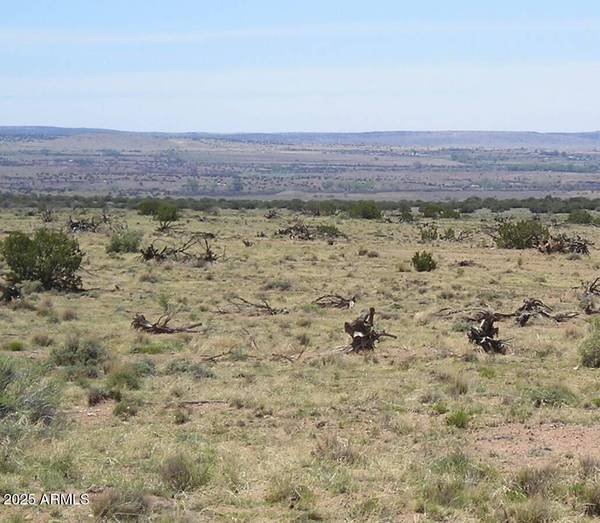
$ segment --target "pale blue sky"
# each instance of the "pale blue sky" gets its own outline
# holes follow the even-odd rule
[[[600,4],[597,0],[547,1],[424,0],[420,1],[281,1],[96,0],[0,1],[0,125],[47,125],[100,127],[135,130],[193,131],[336,131],[464,129],[503,130],[576,131],[600,129]]]

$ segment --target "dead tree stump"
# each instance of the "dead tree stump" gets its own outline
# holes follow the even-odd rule
[[[374,320],[375,310],[372,306],[366,315],[360,316],[352,322],[346,322],[344,325],[344,331],[353,339],[348,352],[354,352],[373,351],[377,342],[383,337],[397,338],[395,335],[389,334],[384,331],[378,332],[374,327]]]

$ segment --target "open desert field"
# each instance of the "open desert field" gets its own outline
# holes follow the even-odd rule
[[[500,225],[489,211],[434,222],[444,240],[426,238],[432,219],[353,219],[341,214],[329,217],[297,216],[284,209],[268,219],[259,211],[182,212],[181,218],[159,232],[155,219],[115,208],[97,230],[71,233],[83,251],[82,292],[44,291],[36,281],[19,284],[22,296],[0,306],[0,492],[14,494],[63,492],[89,496],[90,504],[17,506],[6,503],[0,509],[2,521],[146,521],[169,522],[222,521],[476,521],[502,522],[589,521],[600,514],[600,390],[597,369],[585,365],[579,348],[600,346],[589,315],[582,310],[582,284],[600,276],[600,257],[592,245],[590,256],[498,248],[490,234]],[[506,353],[487,352],[466,338],[478,312],[511,313],[532,297],[553,308],[520,326],[511,315],[495,322]],[[65,230],[66,219],[82,217],[64,208],[42,222],[36,209],[17,209],[0,213],[2,238],[12,231]],[[137,233],[139,248],[177,246],[194,237],[199,243],[163,261],[144,261],[139,252],[106,252],[115,231]],[[396,337],[381,337],[373,350],[347,350],[352,340],[344,326],[375,308],[374,329]],[[580,235],[600,246],[600,228],[566,223],[566,215],[544,215],[540,218],[553,234]],[[353,308],[322,308],[314,300],[329,293],[357,299]],[[411,261],[416,251],[431,252],[436,269],[417,273]],[[315,234],[311,240],[278,233],[299,220]],[[156,333],[164,323],[153,324],[166,315],[174,332]],[[530,218],[529,211],[513,210],[508,219]],[[131,322],[138,313],[149,321],[135,330]],[[207,244],[214,259],[207,262]]]
[[[342,199],[413,200],[463,200],[470,196],[506,198],[542,197],[549,194],[565,197],[597,195],[600,190],[600,133],[442,133],[323,133],[220,135],[201,133],[138,133],[83,129],[0,127],[0,191],[15,193],[36,192],[69,195],[107,194],[134,197],[211,197],[277,199]]]

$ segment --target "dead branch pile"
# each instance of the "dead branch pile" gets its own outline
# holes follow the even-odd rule
[[[235,296],[227,301],[235,307],[238,312],[252,312],[258,315],[270,315],[289,314],[288,310],[284,308],[273,308],[265,298],[259,302],[252,302],[239,296]]]
[[[21,293],[20,289],[15,284],[0,284],[0,301],[7,303],[17,299],[21,298]]]
[[[578,235],[574,238],[569,237],[564,234],[561,234],[556,236],[552,236],[548,241],[541,243],[538,247],[539,252],[548,254],[557,253],[571,253],[583,255],[590,255],[589,246],[593,245],[593,243],[586,239],[581,237]]]
[[[539,299],[531,298],[525,298],[523,301],[523,305],[516,310],[514,314],[517,324],[522,327],[526,325],[529,320],[533,317],[544,318],[550,319],[560,323],[568,320],[577,317],[580,313],[568,311],[553,313],[553,308],[547,305]]]
[[[209,263],[213,263],[217,261],[218,260],[218,256],[216,253],[209,244],[207,239],[204,240],[205,248],[204,255],[200,256],[200,261],[203,261]]]
[[[303,240],[311,240],[315,238],[314,232],[309,229],[304,223],[299,221],[294,224],[286,228],[278,230],[278,235],[283,236],[287,236],[292,240],[296,239]]]
[[[467,336],[470,342],[479,346],[487,353],[493,353],[506,354],[506,341],[497,338],[499,331],[498,327],[493,326],[496,320],[496,316],[492,313],[489,313],[482,318],[479,326],[472,326],[468,332]]]
[[[160,250],[156,248],[153,242],[145,248],[143,248],[140,250],[142,261],[149,261],[153,260],[158,262],[162,262],[166,260],[170,257],[173,257],[174,255],[173,249],[167,246],[165,246]]]
[[[45,223],[50,223],[54,221],[55,213],[53,209],[41,209],[40,212],[40,217],[42,222]]]
[[[200,332],[194,329],[201,325],[201,323],[194,324],[184,327],[178,327],[176,328],[167,326],[169,322],[172,318],[171,315],[166,315],[160,316],[156,322],[152,323],[146,319],[143,314],[136,314],[131,324],[134,329],[149,333],[156,334],[190,333]]]
[[[516,310],[515,314],[518,325],[522,327],[527,323],[532,316],[538,316],[548,318],[554,318],[551,314],[553,309],[540,300],[532,298],[525,298],[522,306]]]
[[[119,234],[124,233],[128,231],[128,226],[127,222],[118,220],[119,219],[110,219],[109,221],[104,223],[108,223],[109,227],[111,233]]]
[[[396,339],[395,335],[389,334],[384,331],[376,331],[374,325],[375,308],[371,307],[368,313],[363,316],[360,316],[352,322],[345,322],[344,327],[345,332],[352,338],[351,344],[346,352],[354,352],[373,351],[377,342],[383,337],[390,337]]]
[[[100,226],[100,222],[94,217],[89,219],[85,218],[81,218],[80,220],[75,220],[70,216],[68,220],[67,225],[68,229],[72,232],[96,232],[99,226]]]
[[[522,327],[526,325],[531,318],[545,318],[550,319],[559,323],[577,317],[580,313],[568,311],[553,313],[553,309],[539,299],[526,297],[523,301],[523,304],[511,313],[494,312],[488,309],[477,308],[455,311],[448,309],[443,309],[434,314],[438,317],[449,317],[455,315],[464,315],[466,320],[480,322],[487,318],[491,318],[495,322],[514,317],[518,325]]]
[[[331,308],[348,309],[353,308],[356,302],[356,296],[352,296],[351,298],[344,298],[343,296],[335,294],[327,294],[329,295],[324,295],[316,299],[313,303],[323,308]]]
[[[204,254],[196,254],[190,251],[192,248],[198,246],[201,242],[201,236],[195,236],[186,240],[178,246],[167,245],[158,250],[153,242],[145,248],[140,250],[141,257],[143,261],[150,261],[163,262],[167,260],[191,262],[203,262],[212,263],[218,260],[219,257],[212,248],[207,239],[204,239]]]

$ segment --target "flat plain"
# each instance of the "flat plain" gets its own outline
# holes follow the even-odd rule
[[[596,195],[600,187],[597,178],[600,168],[600,133],[409,133],[307,134],[237,135],[137,133],[82,129],[0,127],[0,192],[39,192],[72,195],[108,194],[129,196],[180,197],[215,197],[269,199],[325,199],[329,198],[395,200],[463,200],[470,196],[509,198],[539,197],[548,194],[563,196]]]
[[[110,226],[74,234],[84,253],[83,292],[40,291],[33,283],[24,287],[22,298],[0,308],[1,358],[17,366],[28,405],[54,404],[51,424],[7,417],[0,425],[0,489],[3,493],[88,492],[91,505],[42,507],[2,506],[4,521],[228,521],[589,521],[600,513],[599,387],[598,370],[581,366],[578,348],[590,329],[590,318],[580,310],[579,285],[598,276],[600,260],[594,248],[589,257],[497,248],[487,232],[497,224],[486,211],[456,219],[435,220],[440,230],[453,228],[457,239],[422,242],[419,228],[430,219],[411,223],[331,217],[296,216],[287,210],[268,220],[260,211],[185,212],[171,230],[157,233],[155,220],[131,211],[113,209],[113,219],[143,234],[142,245],[177,245],[192,234],[213,233],[210,245],[219,258],[214,263],[144,262],[138,253],[109,254]],[[486,354],[469,343],[465,335],[471,323],[459,315],[439,313],[476,308],[513,312],[527,296],[540,299],[557,311],[578,311],[582,314],[566,323],[536,318],[522,328],[510,319],[499,321],[500,337],[508,341],[508,354]],[[376,326],[398,337],[382,339],[373,352],[354,354],[339,350],[350,342],[343,325],[374,306]],[[277,233],[298,219],[309,226],[335,226],[346,238],[298,240]],[[130,324],[138,312],[152,322],[169,313],[171,327],[202,323],[190,333],[156,334],[137,332]],[[43,224],[35,210],[18,209],[0,214],[0,230],[32,232]],[[554,232],[579,233],[600,245],[599,228],[565,224],[565,216],[544,217]],[[322,309],[312,302],[329,293],[357,297],[353,309]],[[430,272],[414,272],[410,258],[422,249],[432,253],[438,267]],[[278,314],[264,314],[261,308],[234,306],[237,296],[256,304],[267,302]],[[63,230],[71,210],[62,209],[45,226]],[[65,363],[65,353],[84,347],[88,360]],[[511,216],[528,215],[528,211],[514,210]],[[204,242],[193,248],[202,254]]]

